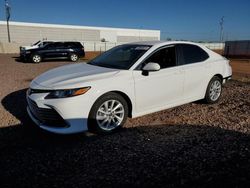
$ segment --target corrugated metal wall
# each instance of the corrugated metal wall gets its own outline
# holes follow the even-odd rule
[[[0,25],[0,41],[5,42],[9,41],[8,40],[7,32],[7,28],[6,25]]]
[[[65,41],[69,40],[73,40],[83,42],[93,42],[91,43],[100,42],[103,38],[106,41],[114,43],[123,43],[139,41],[143,41],[160,40],[160,31],[156,30],[143,30],[133,29],[111,28],[97,27],[77,26],[50,24],[27,23],[17,22],[10,22],[10,30],[11,42],[18,43],[22,45],[28,45],[37,41],[45,39],[50,40]],[[0,42],[8,42],[6,23],[1,21],[0,22]]]
[[[149,41],[158,40],[158,38],[156,37],[147,37],[143,36],[145,37],[133,36],[117,36],[117,42],[123,42],[121,43],[128,42],[143,41]]]
[[[117,45],[132,42],[141,41],[145,41],[160,40],[160,31],[158,30],[133,29],[125,28],[96,27],[84,26],[67,25],[35,23],[14,22],[10,21],[10,32],[11,44],[15,50],[20,50],[15,46],[29,45],[41,40],[68,41],[78,41],[84,43],[86,51],[105,51]],[[8,40],[6,22],[0,20],[0,45],[1,43],[5,46],[8,46]],[[4,50],[0,50],[5,53],[9,51]]]
[[[224,55],[227,57],[250,57],[250,40],[245,40],[243,41],[226,41],[224,51]]]
[[[13,42],[20,43],[24,44],[24,43],[28,44],[33,43],[37,41],[42,39],[53,40],[67,40],[86,41],[100,41],[100,31],[98,30],[82,29],[70,29],[64,28],[66,29],[56,28],[51,28],[24,26],[20,26],[10,25],[10,29],[11,41]],[[6,26],[2,25],[0,25],[0,41],[7,42],[6,31]]]

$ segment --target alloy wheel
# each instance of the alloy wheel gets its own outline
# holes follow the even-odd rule
[[[77,61],[78,57],[76,54],[72,54],[71,57],[71,61]]]
[[[123,121],[125,112],[124,107],[120,101],[116,100],[110,100],[106,101],[101,105],[97,111],[96,115],[96,119],[98,126],[102,129],[106,131],[110,131],[114,129],[119,126],[122,122]]]
[[[41,57],[38,55],[34,55],[32,59],[34,61],[32,62],[39,63],[41,61]]]
[[[219,80],[216,80],[211,84],[209,92],[209,96],[212,101],[215,101],[220,97],[222,88],[221,83]]]

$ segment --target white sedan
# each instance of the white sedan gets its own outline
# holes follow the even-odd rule
[[[62,134],[67,134],[81,132],[89,130],[99,133],[105,133],[112,132],[123,126],[128,116],[132,118],[181,105],[202,99],[208,103],[214,103],[218,101],[221,95],[222,89],[222,84],[231,78],[232,70],[229,64],[228,60],[205,47],[196,43],[186,42],[166,42],[157,41],[153,42],[142,42],[127,44],[115,47],[99,56],[87,63],[81,63],[59,67],[48,71],[39,76],[32,81],[27,92],[27,98],[28,104],[27,111],[32,120],[41,128],[51,132]]]

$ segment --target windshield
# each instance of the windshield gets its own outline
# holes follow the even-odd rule
[[[38,47],[41,47],[45,45],[47,43],[41,42],[42,43],[38,44]]]
[[[37,45],[41,42],[39,41],[38,41],[31,46],[33,46]]]
[[[40,47],[42,47],[50,43],[51,42],[45,41],[47,42],[42,42],[39,44],[37,45]]]
[[[127,44],[119,46],[118,46],[111,49],[99,56],[94,59],[87,64],[89,64],[103,67],[110,68],[127,70],[148,50],[151,46],[147,45],[140,45]]]

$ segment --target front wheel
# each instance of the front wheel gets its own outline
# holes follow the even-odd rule
[[[204,99],[206,103],[212,104],[218,102],[220,98],[222,91],[222,81],[219,77],[215,76],[210,80],[210,81],[207,88],[206,92],[205,99]]]
[[[115,93],[109,93],[104,95],[96,101],[92,108],[90,113],[88,122],[90,131],[92,131],[98,133],[110,133],[122,127],[123,125],[126,121],[128,114],[128,107],[127,103],[124,98],[120,95]]]

